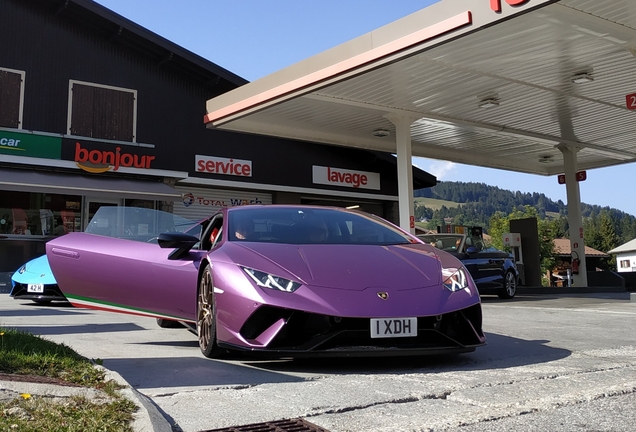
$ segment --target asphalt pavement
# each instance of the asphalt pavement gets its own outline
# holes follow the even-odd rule
[[[129,386],[128,395],[142,407],[135,429],[139,431],[198,431],[289,418],[303,418],[331,432],[360,431],[451,431],[455,432],[524,430],[603,431],[629,431],[636,422],[636,302],[630,301],[629,293],[579,294],[566,293],[523,296],[506,302],[490,296],[483,299],[484,324],[488,345],[470,354],[396,359],[261,361],[245,358],[210,360],[199,354],[196,336],[183,329],[160,329],[153,319],[73,308],[66,306],[41,306],[0,295],[0,326],[19,328],[68,345],[88,358],[101,359],[105,367]]]

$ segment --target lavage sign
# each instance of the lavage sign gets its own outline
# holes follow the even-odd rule
[[[376,173],[343,169],[339,168],[319,166],[312,166],[313,174],[313,184],[319,184],[349,187],[359,189],[365,189],[380,190],[380,174]]]

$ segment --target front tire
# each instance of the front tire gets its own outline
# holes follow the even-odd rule
[[[515,274],[511,271],[507,271],[504,278],[504,287],[501,292],[498,293],[498,297],[501,299],[512,299],[516,295],[517,285],[517,278]]]
[[[212,358],[219,357],[221,352],[216,343],[216,307],[212,277],[210,267],[206,266],[201,276],[198,289],[197,314],[197,331],[200,349],[202,353],[205,357]]]
[[[35,303],[39,305],[47,306],[51,304],[52,301],[50,300],[31,300]]]

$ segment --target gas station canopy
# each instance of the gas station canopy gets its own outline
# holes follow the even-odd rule
[[[414,231],[414,209],[411,156],[418,156],[484,167],[542,175],[564,174],[558,180],[566,184],[571,251],[581,260],[574,284],[587,287],[583,228],[578,181],[584,178],[584,170],[636,162],[636,0],[441,0],[435,4],[350,41],[208,101],[204,120],[208,127],[390,152],[397,155],[398,178],[399,224],[404,229]]]
[[[551,176],[565,172],[563,147],[575,153],[577,170],[636,162],[636,94],[636,69],[636,0],[443,0],[390,24],[208,101],[205,121],[209,127],[391,152],[396,153],[396,117],[409,119],[412,155],[479,166]]]

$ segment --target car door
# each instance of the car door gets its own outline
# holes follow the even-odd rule
[[[61,290],[70,302],[76,306],[85,307],[142,315],[191,321],[195,321],[197,280],[199,264],[207,251],[196,247],[197,238],[193,237],[192,247],[183,254],[174,255],[175,248],[161,248],[154,237],[147,242],[85,233],[72,233],[47,242],[46,251],[52,271]]]

